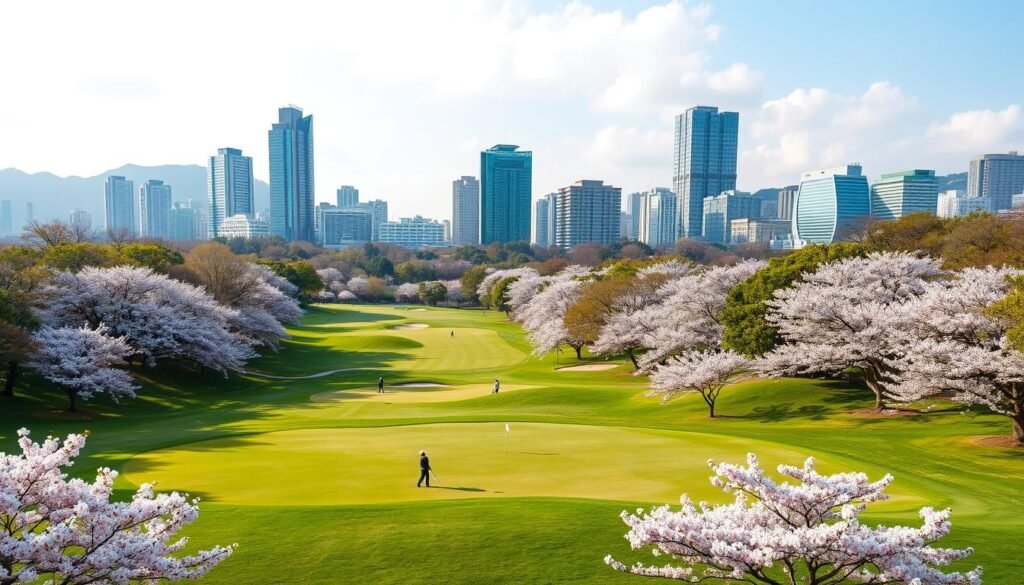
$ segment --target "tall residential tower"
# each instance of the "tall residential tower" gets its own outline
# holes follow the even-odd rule
[[[738,137],[738,112],[719,112],[717,107],[698,106],[688,109],[684,114],[676,115],[673,166],[673,190],[677,194],[679,215],[677,234],[680,238],[701,238],[703,205],[703,197],[716,196],[725,191],[735,190],[736,184]]]
[[[315,241],[314,216],[314,165],[312,115],[303,117],[302,109],[292,106],[279,108],[279,119],[268,132],[270,163],[270,202],[271,208],[270,233],[287,241]]]
[[[575,246],[584,243],[613,243],[618,241],[620,237],[621,188],[605,185],[601,180],[581,180],[559,190],[555,199],[555,233],[554,244],[565,250],[569,250]]]
[[[479,181],[473,176],[463,176],[453,181],[452,186],[452,241],[453,245],[468,244],[476,244],[480,242],[479,224],[480,196],[480,188]]]
[[[105,229],[114,232],[121,232],[132,235],[138,234],[135,204],[134,183],[123,176],[109,176],[105,184]]]
[[[140,187],[139,198],[139,233],[144,237],[166,239],[170,238],[170,214],[172,199],[171,186],[166,184],[161,180],[150,179]]]
[[[209,225],[209,235],[214,238],[220,236],[219,228],[224,219],[239,214],[255,215],[252,158],[243,155],[241,150],[233,148],[220,148],[215,156],[210,156],[208,169]]]
[[[991,198],[991,212],[1012,208],[1012,196],[1024,192],[1024,155],[1020,155],[1016,151],[1012,151],[1007,154],[991,154],[979,155],[970,161],[968,174],[967,197],[972,198],[986,197]]]

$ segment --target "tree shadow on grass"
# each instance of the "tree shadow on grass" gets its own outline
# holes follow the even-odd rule
[[[458,491],[469,492],[482,492],[486,494],[487,490],[481,488],[469,487],[453,487],[433,485],[434,486],[428,486],[432,489],[438,489]]]
[[[792,402],[767,406],[756,407],[749,413],[741,418],[753,419],[763,422],[781,422],[794,419],[824,420],[832,410],[822,405],[808,405],[794,406]]]

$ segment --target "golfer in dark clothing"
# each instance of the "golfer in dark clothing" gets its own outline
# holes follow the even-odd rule
[[[498,393],[500,388],[500,383],[498,379],[495,379],[492,393]]]
[[[384,379],[383,377],[379,377],[378,382],[378,393],[383,393],[384,391]]]
[[[417,487],[421,487],[421,484],[425,481],[428,488],[430,487],[430,480],[429,476],[431,469],[429,459],[424,451],[420,451],[420,466],[421,472],[419,480],[417,483]]]

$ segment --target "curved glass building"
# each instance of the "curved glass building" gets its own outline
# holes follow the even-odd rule
[[[870,214],[870,194],[867,179],[862,174],[861,165],[847,165],[838,167],[816,170],[803,173],[795,201],[792,222],[793,237],[797,246],[815,243],[827,244],[844,238],[855,220],[866,217]]]

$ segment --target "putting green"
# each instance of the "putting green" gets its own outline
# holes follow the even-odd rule
[[[378,393],[377,387],[362,388],[318,393],[311,396],[312,402],[367,401],[388,404],[424,403],[457,401],[488,396],[493,388],[493,384],[479,384],[456,386],[435,385],[423,386],[408,384],[386,387],[384,394]],[[501,386],[500,393],[512,392],[537,387],[523,384],[508,384]]]
[[[345,350],[397,352],[393,360],[389,360],[388,365],[391,369],[407,371],[448,371],[502,368],[522,363],[529,358],[527,354],[511,346],[492,330],[469,328],[441,329],[432,327],[415,329],[397,330],[394,325],[392,329],[375,330],[371,336],[362,331],[323,334],[315,344],[328,349]],[[454,329],[455,337],[449,334]]]
[[[309,429],[269,433],[202,442],[145,453],[130,459],[123,467],[125,479],[136,484],[159,478],[162,489],[183,490],[210,501],[247,505],[327,505],[471,498],[545,496],[674,503],[684,489],[694,498],[723,499],[720,491],[709,485],[706,459],[741,461],[748,450],[757,452],[765,464],[801,461],[807,454],[776,443],[687,432],[560,424],[512,423],[506,452],[505,423],[476,423],[468,424],[429,424],[369,429]],[[419,449],[427,450],[439,479],[440,489],[416,489]],[[904,510],[922,505],[924,500],[896,488],[893,499],[877,508]],[[821,467],[840,468],[849,466],[826,461]]]

